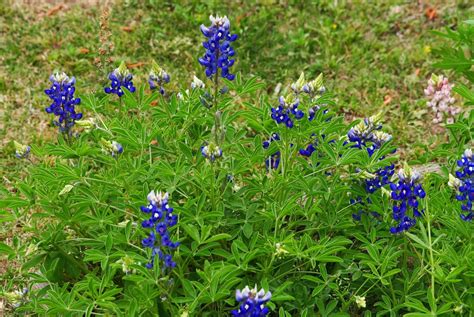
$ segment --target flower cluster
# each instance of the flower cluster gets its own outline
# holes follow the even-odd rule
[[[154,61],[153,60],[152,67],[152,68],[149,75],[149,80],[148,80],[151,91],[159,87],[159,90],[160,94],[164,95],[165,94],[164,85],[170,82],[170,75],[164,70]]]
[[[393,219],[398,222],[397,226],[390,228],[390,233],[395,234],[400,233],[409,229],[416,224],[416,217],[420,217],[424,210],[419,211],[419,198],[424,198],[426,194],[420,183],[421,176],[418,172],[407,169],[399,169],[398,176],[399,180],[397,184],[392,182],[390,185],[391,191],[391,197],[394,201],[393,210]],[[413,216],[409,215],[408,213],[411,208]]]
[[[285,124],[287,128],[292,128],[294,125],[294,119],[299,120],[304,117],[304,113],[298,107],[299,103],[299,99],[293,96],[289,96],[285,97],[281,96],[279,99],[279,105],[277,108],[272,107],[271,112],[271,116],[274,121],[278,124]]]
[[[366,118],[355,126],[350,129],[347,136],[349,141],[353,143],[352,147],[361,149],[360,148],[364,147],[369,148],[369,143],[377,144],[378,140],[375,131],[382,129],[381,118],[381,113],[367,118]],[[370,151],[368,150],[368,151],[370,155]]]
[[[390,179],[394,174],[395,165],[393,164],[392,164],[379,169],[373,174],[376,175],[372,178],[369,178],[365,180],[365,188],[368,193],[373,193],[378,189],[390,183]]]
[[[75,124],[75,120],[80,120],[82,117],[82,113],[76,113],[75,106],[81,102],[80,98],[74,98],[75,88],[75,83],[76,81],[74,77],[70,78],[64,73],[56,73],[50,76],[50,80],[53,84],[50,88],[45,90],[46,95],[54,102],[50,106],[45,109],[47,113],[52,113],[56,116],[58,116],[58,120],[54,120],[54,124],[59,127],[60,131],[69,135],[71,127]]]
[[[313,142],[309,144],[308,144],[305,149],[301,149],[299,150],[299,154],[306,157],[310,157],[316,150],[317,142]]]
[[[276,169],[278,168],[280,161],[281,154],[279,150],[269,156],[265,161],[266,166],[267,170]],[[264,141],[262,145],[264,149],[268,149],[273,141],[277,141],[281,140],[279,134],[275,133],[273,133],[270,138],[270,139]]]
[[[473,153],[471,149],[467,149],[462,156],[457,162],[459,169],[456,173],[456,179],[454,187],[458,190],[458,194],[456,195],[456,199],[462,203],[461,208],[463,212],[460,217],[465,221],[472,221],[474,214],[473,206],[474,196],[474,158]]]
[[[11,292],[6,292],[2,294],[5,299],[6,299],[7,303],[11,304],[14,308],[18,308],[19,307],[27,301],[27,296],[29,292],[29,288],[23,288],[22,291],[18,290]]]
[[[129,71],[126,66],[125,62],[122,62],[119,67],[109,74],[108,78],[111,80],[111,86],[104,89],[105,93],[110,94],[115,94],[121,97],[124,93],[123,88],[125,88],[131,92],[132,94],[136,89],[133,84],[132,80],[133,76]]]
[[[218,158],[222,157],[222,150],[219,146],[212,142],[210,142],[210,143],[201,147],[201,153],[203,156],[204,157],[210,161],[213,162]]]
[[[31,150],[31,147],[26,145],[21,144],[15,141],[14,142],[15,152],[15,156],[20,159],[24,158],[28,158],[29,154]]]
[[[303,92],[307,93],[311,98],[312,99],[319,97],[325,93],[326,89],[323,84],[323,74],[321,73],[317,78],[305,84],[302,88]]]
[[[285,97],[280,95],[278,107],[272,107],[271,114],[272,119],[278,124],[285,124],[287,128],[292,128],[294,125],[294,121],[302,119],[305,115],[303,111],[299,109],[300,99],[302,96],[302,92],[308,94],[310,98],[310,102],[314,102],[315,99],[325,93],[326,89],[323,85],[322,73],[315,79],[309,82],[305,81],[304,73],[301,74],[297,81],[291,84],[290,87],[293,93]],[[316,114],[321,108],[319,105],[314,105],[308,109],[308,120],[311,121],[315,118]],[[329,110],[325,109],[323,114],[327,114]],[[326,121],[330,121],[329,117]]]
[[[265,316],[269,313],[269,309],[264,305],[270,300],[272,295],[270,291],[266,292],[263,288],[258,291],[256,286],[251,290],[247,285],[244,289],[236,291],[236,299],[240,304],[239,309],[231,311],[232,316],[249,317],[256,317]]]
[[[370,157],[378,150],[381,148],[384,143],[388,142],[392,139],[391,135],[379,130],[383,127],[380,121],[380,114],[367,118],[366,118],[348,131],[348,140],[353,143],[352,147],[361,149],[365,148]],[[370,195],[378,189],[390,183],[390,179],[394,173],[394,164],[380,168],[373,173],[368,177],[365,178],[365,189]],[[379,158],[384,160],[384,157]]]
[[[121,144],[115,141],[110,141],[103,139],[101,139],[100,143],[101,143],[103,151],[106,153],[108,153],[113,157],[115,157],[123,153],[123,148]]]
[[[303,72],[302,72],[299,77],[298,80],[290,85],[291,90],[293,91],[295,95],[299,95],[300,93],[304,91],[305,83],[305,76]]]
[[[168,193],[164,193],[152,191],[146,196],[149,203],[147,206],[141,206],[141,211],[147,214],[150,214],[150,218],[142,222],[142,227],[145,228],[152,229],[151,230],[147,238],[142,239],[142,244],[144,247],[152,249],[152,256],[150,262],[145,265],[149,269],[153,268],[156,255],[163,262],[164,266],[163,270],[167,268],[173,269],[177,264],[173,261],[171,254],[165,254],[165,248],[169,251],[175,249],[179,246],[179,242],[172,242],[169,235],[168,229],[176,225],[178,220],[177,216],[173,214],[173,208],[168,205]]]
[[[433,120],[434,123],[441,123],[446,115],[447,118],[447,123],[454,123],[454,118],[452,117],[460,112],[460,108],[453,105],[455,103],[455,99],[451,96],[451,92],[453,85],[449,83],[448,78],[442,76],[438,76],[433,73],[428,82],[428,87],[424,91],[425,95],[429,100],[426,105],[431,108],[435,114],[435,118]]]
[[[228,59],[236,54],[230,43],[237,39],[237,34],[230,34],[230,22],[226,16],[222,17],[217,16],[215,17],[211,15],[210,17],[211,25],[208,27],[201,25],[200,29],[203,34],[208,40],[202,44],[206,51],[203,57],[199,58],[199,63],[206,68],[205,72],[207,77],[211,77],[215,74],[217,77],[219,69],[221,69],[221,77],[231,80],[235,78],[234,74],[229,73],[229,68],[234,64],[235,59]]]

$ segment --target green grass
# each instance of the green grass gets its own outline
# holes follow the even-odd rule
[[[283,5],[264,0],[261,5],[221,4],[206,4],[192,1],[178,5],[138,4],[131,2],[112,5],[110,26],[115,47],[112,56],[115,63],[107,71],[111,70],[121,60],[131,63],[146,63],[141,67],[133,69],[137,82],[145,82],[151,58],[170,72],[175,89],[188,87],[193,73],[203,77],[197,58],[202,52],[199,25],[206,22],[210,13],[227,14],[240,37],[235,46],[238,55],[235,69],[245,76],[259,76],[269,92],[280,82],[285,86],[296,79],[302,70],[311,78],[323,71],[326,84],[336,95],[338,109],[348,114],[347,119],[370,115],[382,110],[387,113],[387,125],[393,134],[402,154],[408,150],[408,156],[423,150],[423,145],[441,142],[444,137],[431,133],[430,116],[425,109],[422,89],[433,68],[434,57],[429,52],[429,48],[438,46],[441,41],[429,32],[454,25],[469,12],[460,5],[437,4],[438,18],[431,22],[425,15],[426,7],[389,1],[384,4],[335,4],[331,1],[322,1],[318,4]],[[37,14],[26,7],[12,7],[2,6],[2,24],[6,30],[2,49],[3,63],[0,84],[4,114],[3,146],[16,139],[26,142],[39,142],[53,133],[46,125],[51,119],[42,111],[48,101],[42,90],[48,86],[48,75],[55,70],[62,70],[77,77],[78,93],[100,90],[104,81],[104,72],[98,71],[93,62],[98,55],[100,8],[70,6],[50,16]],[[2,154],[2,161],[11,159],[12,149],[10,145]],[[123,30],[123,26],[131,26],[131,32]],[[384,104],[384,98],[391,98],[389,103]],[[87,49],[90,53],[83,53],[80,49]]]

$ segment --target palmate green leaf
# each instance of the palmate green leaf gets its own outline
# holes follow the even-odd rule
[[[466,86],[461,83],[460,84],[456,84],[456,86],[454,86],[453,91],[454,91],[466,99],[466,104],[469,105],[474,105],[474,92],[472,91]]]
[[[259,83],[257,78],[255,77],[250,77],[244,84],[239,86],[237,90],[240,95],[253,93],[265,87],[265,83],[260,82]]]
[[[208,238],[203,242],[204,244],[213,242],[221,240],[226,240],[231,238],[232,236],[229,234],[225,233],[221,233],[212,236]]]

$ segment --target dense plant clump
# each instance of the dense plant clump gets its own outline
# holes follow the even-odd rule
[[[27,218],[31,234],[26,247],[17,247],[27,259],[22,263],[23,283],[10,282],[10,291],[0,293],[18,314],[81,316],[264,316],[429,316],[472,313],[472,265],[469,261],[474,195],[474,160],[472,149],[474,114],[458,106],[450,91],[455,90],[444,76],[433,76],[425,92],[438,124],[445,119],[450,142],[431,151],[438,162],[434,172],[424,167],[427,155],[417,162],[403,162],[398,155],[402,146],[390,133],[390,122],[383,112],[349,123],[335,111],[335,98],[319,73],[309,81],[302,72],[298,79],[272,96],[265,95],[263,82],[245,74],[230,71],[236,54],[231,45],[238,37],[231,33],[228,17],[210,16],[211,26],[200,25],[206,51],[198,62],[205,67],[206,81],[190,75],[187,87],[175,87],[170,74],[153,61],[145,83],[135,82],[124,61],[109,76],[111,86],[83,96],[80,110],[91,116],[85,119],[74,109],[82,100],[75,97],[75,80],[60,72],[51,76],[52,87],[44,92],[54,101],[46,110],[59,118],[54,122],[62,132],[56,141],[41,145],[14,143],[18,166],[24,167],[25,175],[0,203],[11,211],[5,221]],[[13,260],[18,252],[3,242],[0,247]]]

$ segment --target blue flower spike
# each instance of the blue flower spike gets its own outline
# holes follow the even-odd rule
[[[208,27],[201,25],[200,30],[207,39],[202,45],[206,50],[205,54],[198,60],[200,64],[205,67],[205,73],[207,77],[219,76],[219,69],[220,71],[220,77],[233,81],[236,75],[230,73],[230,68],[234,65],[235,60],[231,58],[235,55],[235,51],[230,44],[237,39],[238,35],[230,33],[230,21],[226,16],[222,17],[218,16],[215,17],[211,15],[210,17],[211,25]]]
[[[236,299],[240,304],[239,308],[235,310],[231,311],[232,316],[245,317],[258,317],[265,316],[269,313],[269,309],[264,305],[271,300],[272,295],[270,291],[266,292],[263,288],[258,291],[256,286],[251,290],[247,285],[244,289],[236,291]]]
[[[421,175],[417,171],[411,170],[408,166],[404,169],[400,169],[398,173],[398,183],[390,183],[391,193],[391,197],[393,201],[393,219],[399,223],[395,226],[390,228],[390,232],[393,234],[398,234],[408,230],[416,224],[416,218],[420,217],[424,211],[419,209],[419,199],[423,199],[426,195],[421,183]]]
[[[164,95],[165,93],[164,85],[170,82],[170,75],[163,69],[154,61],[152,63],[152,67],[149,76],[149,80],[148,80],[151,91],[152,90],[158,89],[161,95]]]
[[[178,220],[177,216],[173,214],[174,209],[168,204],[169,194],[160,192],[151,191],[147,197],[148,205],[140,207],[141,211],[150,216],[150,217],[142,222],[142,227],[146,229],[150,229],[149,235],[142,240],[142,245],[146,248],[150,248],[152,251],[152,255],[150,261],[145,266],[150,269],[154,267],[156,256],[159,260],[163,265],[162,267],[163,273],[166,269],[170,270],[177,266],[173,258],[170,252],[179,246],[179,242],[173,242],[170,237],[169,229],[177,224]]]
[[[378,114],[365,119],[350,129],[347,136],[350,142],[354,143],[352,147],[358,148],[367,147],[367,144],[371,142],[375,143],[378,140],[375,134],[376,131],[382,129],[382,125],[381,121],[382,117],[382,113],[378,113]],[[377,137],[380,138],[381,136]]]
[[[267,170],[276,170],[278,167],[280,163],[281,153],[282,152],[278,151],[270,155],[265,161],[266,166]],[[280,137],[278,133],[273,133],[269,139],[264,141],[262,145],[264,149],[268,149],[270,146],[272,142],[281,140],[280,139]]]
[[[298,108],[299,104],[299,99],[293,95],[289,95],[286,97],[281,96],[279,99],[279,104],[277,108],[272,107],[271,112],[271,116],[274,121],[278,124],[284,124],[288,128],[293,128],[295,120],[299,120],[304,117],[304,113]]]
[[[467,221],[472,221],[474,214],[473,206],[474,196],[474,158],[472,149],[466,149],[462,156],[460,160],[457,161],[458,170],[456,171],[455,176],[450,175],[450,180],[449,185],[457,190],[456,199],[461,202],[461,210],[462,212],[460,216],[462,220]]]
[[[124,95],[123,89],[125,88],[133,94],[136,90],[133,84],[132,79],[133,81],[133,75],[129,71],[125,63],[123,60],[119,67],[109,74],[108,78],[110,79],[111,83],[110,87],[104,88],[105,93],[110,94],[115,94],[120,97]]]
[[[71,129],[76,120],[80,120],[82,117],[82,113],[77,113],[75,107],[77,105],[81,102],[80,98],[74,98],[76,79],[73,77],[68,77],[64,72],[52,74],[50,77],[52,84],[51,88],[45,90],[45,94],[53,101],[51,105],[45,108],[46,113],[52,113],[59,118],[54,120],[54,124],[59,127],[60,132],[69,136],[71,133]]]

